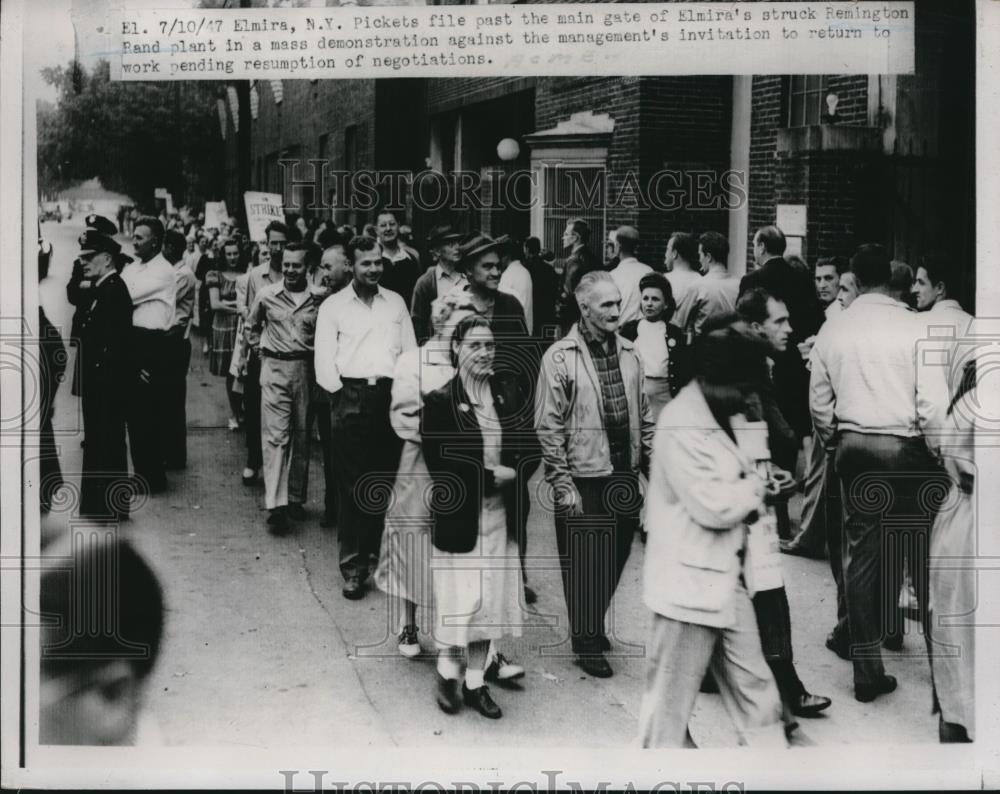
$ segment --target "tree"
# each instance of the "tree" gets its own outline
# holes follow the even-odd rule
[[[43,78],[58,89],[57,105],[41,105],[38,109],[38,160],[39,186],[43,194],[97,176],[105,187],[131,196],[144,206],[153,207],[153,192],[156,187],[167,187],[178,204],[199,204],[220,194],[224,178],[224,147],[219,132],[216,100],[225,91],[225,84],[210,81],[172,82],[127,82],[110,80],[110,64],[102,59],[89,73],[76,60],[67,66],[43,69]]]

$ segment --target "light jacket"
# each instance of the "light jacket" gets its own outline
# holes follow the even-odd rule
[[[545,465],[545,476],[549,483],[558,488],[572,485],[572,478],[611,476],[613,470],[605,424],[602,392],[598,373],[578,326],[574,325],[564,337],[550,346],[543,357],[535,400],[535,423]],[[616,334],[619,364],[628,404],[630,435],[630,461],[634,472],[647,469],[652,445],[654,427],[643,388],[642,364],[632,343]]]
[[[714,420],[697,380],[687,385],[661,412],[656,429],[647,496],[645,526],[648,535],[644,559],[643,596],[645,604],[656,613],[672,619],[721,629],[735,624],[735,597],[742,565],[740,553],[745,543],[745,520],[749,513],[763,510],[764,482],[754,471],[754,463]]]

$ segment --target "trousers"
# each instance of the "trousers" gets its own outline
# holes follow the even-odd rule
[[[654,614],[647,648],[646,683],[639,714],[639,736],[642,747],[684,747],[688,736],[687,728],[704,675],[710,668],[717,683],[723,704],[737,731],[740,745],[783,747],[786,743],[781,717],[781,706],[775,681],[763,655],[752,604],[744,588],[740,585],[736,594],[736,619],[733,626],[722,629],[684,622]]]
[[[331,429],[334,451],[333,460],[337,485],[339,563],[344,579],[356,577],[364,581],[378,562],[385,514],[390,504],[401,445],[390,424],[391,379],[381,378],[373,384],[364,381],[344,380],[342,389],[333,396],[331,403]]]
[[[261,362],[261,433],[263,445],[265,504],[269,510],[285,506],[290,502],[302,504],[306,499],[309,459],[309,435],[308,414],[311,383],[310,363],[306,360],[285,361],[272,358],[263,358]]]
[[[164,357],[166,345],[166,333],[142,328],[133,328],[133,355],[134,369],[127,410],[127,423],[129,443],[134,471],[137,476],[154,491],[163,489],[166,485],[162,442],[161,423],[165,408],[164,391]]]
[[[162,392],[165,410],[160,426],[161,430],[161,444],[166,465],[170,468],[183,468],[187,462],[186,445],[186,384],[191,355],[191,342],[179,334],[167,336],[164,347],[163,382]]]
[[[796,538],[797,544],[815,554],[821,553],[826,542],[830,529],[830,522],[840,522],[839,489],[834,481],[831,488],[832,462],[828,462],[829,454],[818,437],[814,432],[807,462],[803,494],[803,499],[800,526],[801,530]]]
[[[263,467],[263,456],[261,430],[261,359],[259,353],[249,352],[247,358],[247,371],[243,396],[244,404],[245,430],[247,450],[247,458],[246,467],[258,471]]]
[[[880,646],[884,639],[902,634],[903,616],[898,604],[902,579],[904,555],[915,588],[924,626],[928,601],[928,538],[937,510],[933,489],[927,486],[938,479],[942,498],[947,491],[946,476],[928,450],[924,438],[842,432],[838,442],[835,464],[841,480],[845,540],[843,564],[846,604],[855,685],[874,683],[884,675]]]
[[[637,474],[624,472],[605,477],[574,478],[573,482],[581,497],[583,515],[571,516],[559,510],[555,516],[556,536],[573,652],[585,655],[601,653],[605,632],[605,618],[627,560],[638,524],[641,499]]]

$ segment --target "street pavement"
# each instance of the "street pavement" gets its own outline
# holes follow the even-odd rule
[[[223,378],[211,375],[197,334],[188,385],[188,469],[170,474],[168,491],[135,506],[132,519],[119,529],[153,564],[164,586],[168,608],[165,643],[150,682],[148,706],[168,746],[252,748],[360,745],[538,747],[623,747],[633,745],[644,682],[643,644],[650,616],[641,599],[642,544],[637,538],[612,608],[613,679],[591,679],[573,664],[567,641],[566,619],[551,517],[533,508],[529,529],[530,580],[540,596],[536,605],[525,608],[524,637],[501,642],[501,651],[528,669],[519,689],[491,688],[505,716],[492,722],[467,709],[454,716],[444,715],[434,703],[435,668],[430,639],[421,633],[425,656],[412,661],[399,656],[384,594],[372,588],[360,602],[342,598],[335,531],[319,528],[324,493],[319,443],[313,445],[307,517],[282,538],[266,532],[262,487],[240,484],[245,451],[243,434],[226,429],[228,414]],[[899,677],[900,689],[867,705],[853,700],[850,665],[824,648],[824,640],[835,619],[835,591],[827,562],[784,556],[783,563],[792,617],[797,670],[809,691],[832,697],[833,706],[819,719],[802,720],[801,744],[937,743],[936,717],[932,716],[929,669],[918,627],[911,622],[902,653],[885,652],[887,671]],[[64,294],[83,221],[78,218],[42,224],[42,234],[55,248],[50,277],[41,286],[41,301],[53,323],[68,337],[72,312]],[[78,482],[81,459],[80,409],[66,381],[57,394],[55,425],[62,466],[67,479]],[[690,727],[697,744],[706,747],[735,746],[737,741],[717,695],[701,695]],[[72,516],[56,509],[43,519],[43,533],[67,532]],[[419,625],[429,626],[428,615],[420,613]]]

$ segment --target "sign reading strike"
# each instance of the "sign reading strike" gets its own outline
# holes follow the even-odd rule
[[[257,192],[244,192],[244,196],[248,227],[251,240],[256,241],[265,241],[265,228],[272,221],[284,222],[283,198],[280,194]]]
[[[206,202],[205,207],[205,227],[219,229],[223,224],[228,222],[229,217],[226,205],[224,201]]]

